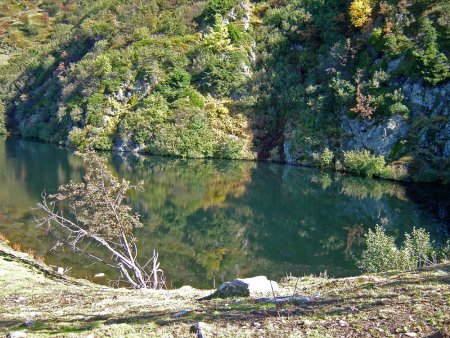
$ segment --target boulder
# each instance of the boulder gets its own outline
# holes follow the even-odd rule
[[[216,298],[241,297],[247,297],[266,294],[271,294],[279,291],[279,287],[278,283],[269,280],[264,276],[259,276],[250,278],[242,279],[236,279],[230,282],[225,282],[212,294],[202,298],[199,300],[206,300]]]

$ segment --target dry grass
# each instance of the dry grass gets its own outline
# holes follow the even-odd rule
[[[0,243],[0,334],[15,330],[25,331],[29,337],[42,337],[53,335],[60,337],[85,337],[90,334],[96,337],[190,337],[189,327],[198,320],[207,323],[211,337],[327,337],[402,337],[406,333],[416,333],[418,337],[450,337],[449,319],[450,309],[449,264],[418,272],[410,272],[342,279],[331,279],[312,277],[293,278],[282,281],[280,295],[292,295],[295,287],[297,293],[310,297],[312,301],[304,305],[289,305],[276,309],[273,303],[263,303],[257,299],[230,299],[199,302],[197,298],[207,295],[209,291],[190,288],[166,291],[112,289],[87,282],[59,276],[44,265],[30,258],[27,254],[15,252]],[[176,318],[171,317],[181,310],[190,310],[187,315]]]

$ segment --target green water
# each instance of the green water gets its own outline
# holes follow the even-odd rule
[[[359,272],[352,257],[360,253],[366,230],[380,223],[400,241],[403,233],[411,230],[413,226],[426,228],[437,242],[448,238],[450,203],[450,193],[446,187],[427,185],[407,185],[385,181],[364,179],[336,173],[326,173],[313,169],[265,163],[213,160],[185,160],[169,158],[128,156],[108,153],[111,171],[132,181],[145,180],[145,191],[129,198],[133,208],[141,214],[144,226],[137,234],[141,257],[148,256],[154,248],[159,251],[161,263],[171,286],[189,285],[206,288],[234,278],[263,274],[273,278],[279,278],[286,275],[318,274],[325,271],[332,276],[348,276]],[[52,145],[0,139],[0,232],[23,250],[32,250],[35,256],[42,256],[47,264],[71,268],[70,275],[91,279],[95,273],[106,272],[108,278],[115,279],[114,273],[101,266],[60,247],[52,251],[57,241],[42,229],[36,228],[33,221],[33,208],[44,190],[51,193],[62,183],[81,180],[83,168],[80,159],[69,151]]]

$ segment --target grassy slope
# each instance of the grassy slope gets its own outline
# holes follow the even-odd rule
[[[59,337],[95,336],[160,337],[179,337],[190,336],[189,329],[194,322],[201,321],[205,322],[211,337],[246,337],[250,336],[281,337],[310,335],[315,337],[334,336],[359,336],[399,337],[406,333],[416,332],[418,336],[450,337],[450,264],[418,272],[395,273],[342,279],[330,279],[311,277],[299,278],[297,292],[314,299],[306,305],[296,306],[290,305],[277,309],[271,304],[264,304],[256,299],[233,299],[198,302],[197,298],[208,294],[208,290],[197,290],[190,288],[166,291],[112,289],[82,281],[59,277],[45,266],[31,259],[25,254],[17,253],[0,243],[0,334],[15,330],[25,331],[30,338],[55,334]],[[298,279],[290,278],[281,283],[281,295],[291,295]],[[192,310],[188,315],[176,319],[171,316],[181,310]],[[23,324],[32,319],[31,327]]]

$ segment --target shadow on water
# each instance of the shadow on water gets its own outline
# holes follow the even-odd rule
[[[426,228],[437,242],[448,238],[450,192],[442,186],[408,185],[378,180],[371,180],[311,169],[266,163],[214,160],[188,160],[169,158],[124,156],[117,154],[107,154],[111,169],[117,175],[133,181],[145,180],[145,191],[130,196],[131,205],[142,215],[144,227],[137,232],[141,256],[148,256],[154,248],[160,252],[161,264],[173,286],[190,285],[206,288],[238,276],[242,277],[263,274],[276,279],[287,274],[300,275],[327,271],[332,276],[347,276],[358,272],[352,258],[360,252],[367,229],[379,223],[400,240],[405,231],[411,231],[413,226]],[[72,268],[71,274],[77,277],[88,277],[99,272],[105,272],[114,280],[111,272],[67,251],[51,251],[56,242],[43,231],[34,227],[31,208],[36,204],[43,190],[54,192],[60,184],[82,179],[82,161],[68,151],[51,145],[18,141],[2,140],[0,144],[0,231],[13,242],[32,250],[50,264]]]

